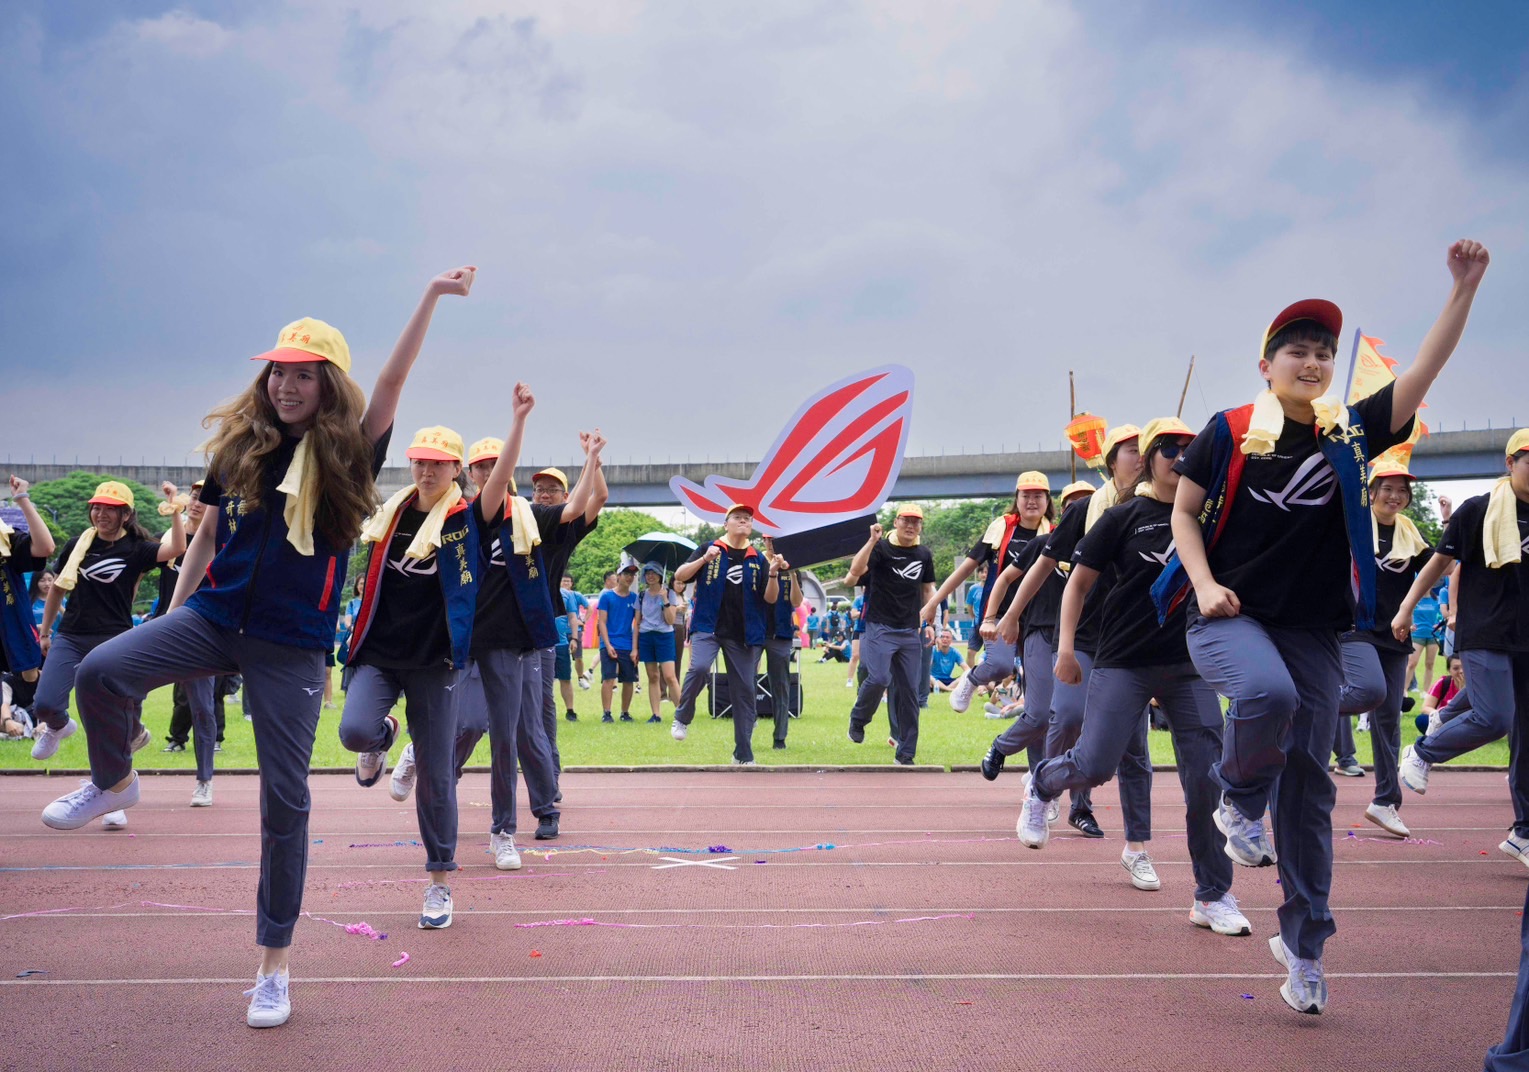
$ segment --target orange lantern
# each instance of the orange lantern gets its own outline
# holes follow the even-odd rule
[[[1103,446],[1108,422],[1102,417],[1083,412],[1079,414],[1070,421],[1065,430],[1066,435],[1074,451],[1085,463],[1096,468],[1103,467]]]

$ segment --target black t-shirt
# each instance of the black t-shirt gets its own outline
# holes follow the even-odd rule
[[[132,628],[132,603],[141,575],[157,567],[160,544],[154,540],[142,540],[126,533],[115,541],[108,542],[96,536],[80,564],[77,586],[68,596],[58,632],[76,636],[115,635]],[[60,574],[80,539],[77,535],[66,542],[57,558],[54,573]]]
[[[538,525],[542,541],[541,548],[547,581],[555,613],[562,608],[561,581],[572,554],[584,537],[598,526],[598,517],[592,522],[587,522],[583,514],[566,523],[554,522],[550,524],[543,523],[542,514],[537,512]],[[552,508],[539,508],[555,510],[550,516],[555,519],[560,518],[563,506]]]
[[[388,669],[422,669],[436,667],[450,660],[451,646],[447,625],[445,602],[438,573],[438,548],[423,559],[411,559],[404,554],[427,517],[427,512],[409,506],[400,512],[395,530],[386,550],[386,560],[380,574],[377,612],[354,663]]]
[[[991,545],[980,539],[967,553],[966,557],[982,565],[989,565],[989,577],[987,591],[991,591],[993,582],[1005,567],[1017,564],[1020,557],[1035,537],[1035,531],[1016,524],[1006,545],[999,554]],[[1007,612],[1018,590],[1018,584],[1010,585],[997,608],[987,604],[983,609],[984,617],[1000,618]]]
[[[1483,538],[1489,494],[1470,498],[1454,511],[1437,550],[1461,562],[1460,592],[1451,596],[1458,608],[1455,632],[1455,650],[1483,650],[1514,653],[1529,651],[1529,562],[1529,505],[1515,499],[1522,561],[1494,569],[1486,567]]]
[[[1079,542],[1084,538],[1087,512],[1087,500],[1080,500],[1070,506],[1047,538],[1042,553],[1059,564],[1066,564],[1069,569]],[[1099,641],[1100,627],[1104,604],[1113,580],[1113,572],[1105,570],[1085,600],[1075,633],[1074,650],[1088,654],[1096,653]],[[1057,615],[1059,619],[1060,593],[1057,600]]]
[[[480,508],[481,498],[474,503],[474,519],[483,534],[483,557],[488,561],[480,582],[471,648],[474,658],[489,650],[531,651],[535,646],[506,567],[504,542],[513,540],[513,533],[504,522],[504,512],[502,507],[491,517],[486,517]],[[531,504],[531,511],[539,532],[545,534],[557,528],[563,507]],[[564,605],[559,587],[554,589],[553,607],[555,616]],[[544,534],[543,565],[547,565]]]
[[[864,614],[865,621],[900,629],[917,628],[924,600],[924,585],[934,582],[934,568],[932,554],[926,545],[903,547],[894,544],[888,539],[881,539],[872,547],[865,581],[875,594],[874,600],[867,598]]]
[[[1172,504],[1145,498],[1135,498],[1106,510],[1078,544],[1072,562],[1114,577],[1105,598],[1094,665],[1098,667],[1134,667],[1175,665],[1189,661],[1185,632],[1185,607],[1182,602],[1160,627],[1150,592],[1174,548],[1171,527]]]
[[[1398,563],[1388,560],[1394,538],[1395,526],[1377,523],[1376,528],[1379,539],[1379,547],[1375,554],[1377,578],[1375,629],[1357,636],[1381,650],[1403,653],[1412,652],[1411,640],[1397,641],[1391,631],[1390,624],[1406,596],[1418,572],[1432,556],[1432,551],[1426,549],[1409,560]]]
[[[724,547],[727,562],[724,572],[726,582],[716,622],[715,635],[722,638],[742,642],[745,637],[744,583],[747,548],[741,549]]]
[[[1241,483],[1217,544],[1209,551],[1209,564],[1216,581],[1237,593],[1242,613],[1268,624],[1287,628],[1349,630],[1353,624],[1352,562],[1337,477],[1321,451],[1315,426],[1287,419],[1273,453],[1246,456]],[[1393,383],[1355,405],[1365,430],[1370,459],[1409,437],[1412,421],[1396,432],[1391,432]],[[1207,490],[1213,481],[1214,418],[1174,465],[1177,471]]]
[[[1048,576],[1027,606],[1021,617],[1022,637],[1039,632],[1048,644],[1054,647],[1056,643],[1061,599],[1066,583],[1066,573],[1059,564],[1051,567]],[[1047,538],[1038,536],[1023,546],[1014,562],[1027,575],[1045,549]],[[1023,582],[1023,578],[1014,586],[1016,590]]]

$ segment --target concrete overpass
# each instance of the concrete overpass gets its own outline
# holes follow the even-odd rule
[[[1058,490],[1069,478],[1070,450],[917,456],[906,458],[892,496],[896,499],[950,499],[1000,497],[1012,493],[1015,475],[1028,469],[1046,472]],[[1503,474],[1503,450],[1513,429],[1470,429],[1435,433],[1421,440],[1413,456],[1412,471],[1423,480],[1484,479]],[[699,482],[709,475],[745,481],[756,467],[756,462],[612,463],[604,467],[611,490],[611,506],[676,506],[667,484],[671,476],[682,475]],[[34,464],[20,459],[3,462],[5,472],[16,472],[34,483],[58,478],[80,469],[133,479],[152,487],[167,479],[185,487],[203,474],[200,467],[110,463]],[[390,494],[409,482],[407,466],[385,467],[378,481],[383,494]],[[528,487],[534,467],[520,467],[515,476],[522,487]],[[571,480],[577,479],[578,465],[563,465]]]

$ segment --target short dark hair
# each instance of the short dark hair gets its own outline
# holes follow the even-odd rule
[[[1269,339],[1264,351],[1263,358],[1270,359],[1282,347],[1291,343],[1306,342],[1325,346],[1336,355],[1337,339],[1334,334],[1315,320],[1307,319],[1300,319],[1285,325]]]

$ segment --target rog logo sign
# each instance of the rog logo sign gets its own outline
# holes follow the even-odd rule
[[[901,366],[884,366],[845,379],[816,394],[791,418],[746,484],[709,476],[701,485],[677,476],[669,484],[682,506],[707,522],[723,524],[728,503],[738,502],[754,508],[754,527],[767,536],[789,535],[874,513],[886,500],[900,472],[909,429],[914,378],[911,370]]]

